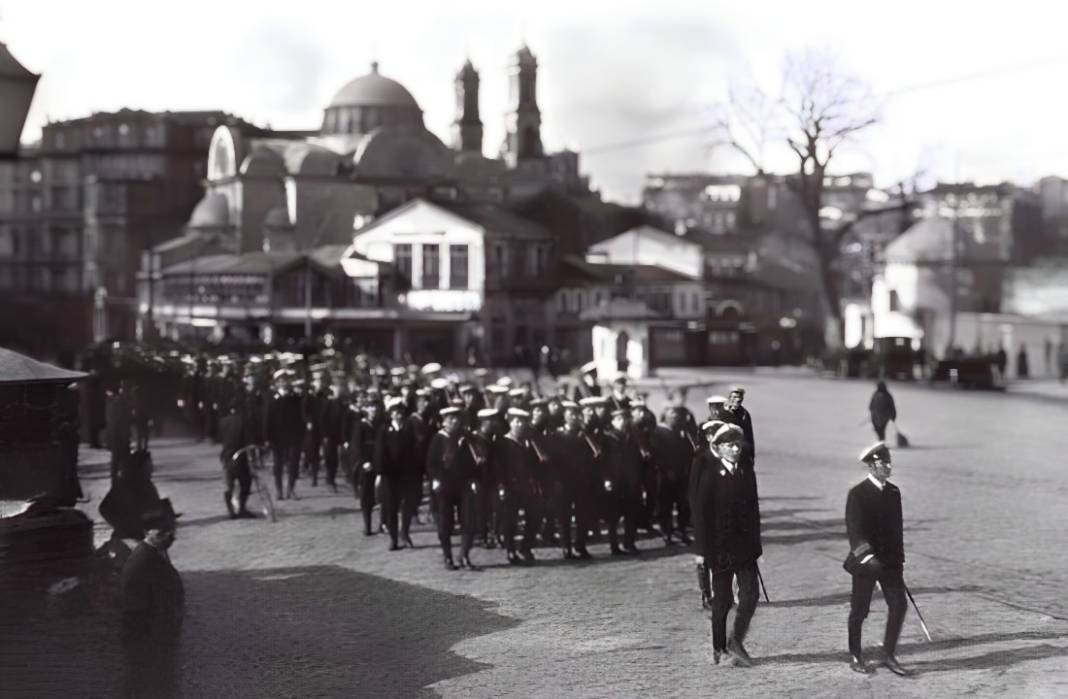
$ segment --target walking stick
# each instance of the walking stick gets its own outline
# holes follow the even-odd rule
[[[756,569],[758,577],[766,602],[770,604],[770,599],[768,595],[764,580],[759,568],[759,565],[756,565]]]
[[[928,642],[933,642],[933,640],[927,625],[913,596],[906,583],[904,587],[906,593],[919,619],[921,627]]]

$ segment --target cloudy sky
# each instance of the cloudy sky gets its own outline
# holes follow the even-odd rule
[[[646,173],[744,169],[744,164],[705,133],[713,109],[724,100],[728,84],[750,74],[773,91],[785,54],[807,48],[833,52],[844,69],[863,78],[882,99],[882,122],[840,158],[839,170],[871,170],[887,186],[921,169],[928,179],[1031,182],[1044,174],[1068,175],[1065,22],[1068,12],[1034,0],[1009,3],[900,0],[894,3],[753,1],[749,2],[506,1],[332,2],[323,0],[239,2],[192,0],[164,3],[141,0],[0,0],[0,38],[29,69],[43,74],[23,140],[37,139],[42,123],[127,107],[155,110],[222,109],[258,123],[279,128],[316,128],[332,94],[378,59],[382,72],[406,85],[423,108],[427,126],[447,142],[454,109],[452,76],[468,55],[482,74],[481,106],[487,155],[497,153],[507,104],[506,65],[524,39],[538,56],[543,138],[548,148],[572,147],[584,151],[583,168],[610,199],[635,201]]]

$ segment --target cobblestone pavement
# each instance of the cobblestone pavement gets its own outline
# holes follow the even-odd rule
[[[874,439],[866,420],[868,383],[819,379],[793,373],[701,372],[693,380],[717,385],[741,379],[749,388],[747,404],[755,418],[765,549],[761,567],[773,602],[759,606],[747,646],[759,662],[751,669],[711,665],[707,617],[700,611],[690,554],[647,539],[640,559],[609,559],[603,543],[592,548],[596,561],[565,565],[556,552],[542,548],[535,568],[509,569],[501,551],[474,551],[482,572],[445,572],[429,524],[415,531],[416,549],[389,553],[383,536],[362,537],[354,498],[301,484],[302,500],[283,502],[278,523],[225,519],[213,448],[173,439],[154,445],[158,487],[184,514],[172,557],[186,581],[189,609],[179,662],[185,696],[693,697],[697,696],[1068,697],[1068,483],[1063,454],[1068,452],[1068,404],[1008,394],[959,392],[892,383],[902,425],[915,447],[895,452],[894,481],[902,488],[906,523],[907,578],[936,640],[927,644],[910,609],[898,656],[919,674],[903,680],[882,669],[869,679],[849,672],[844,651],[849,579],[839,565],[846,551],[843,516],[845,491],[866,474],[855,454]],[[98,661],[99,673],[82,674],[71,696],[108,695],[114,666]],[[881,639],[885,608],[877,598],[866,626],[868,646]],[[90,469],[83,482],[97,504],[106,487],[106,470]],[[93,660],[109,643],[98,631],[94,650],[77,643],[77,653]],[[42,652],[55,648],[43,632],[59,624],[53,618],[35,636]],[[22,671],[46,676],[48,666],[36,656]],[[701,395],[690,393],[690,408],[702,413]],[[664,398],[654,390],[653,408]]]

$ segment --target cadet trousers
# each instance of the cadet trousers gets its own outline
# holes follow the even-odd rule
[[[738,608],[735,615],[733,637],[738,643],[742,643],[746,636],[759,599],[758,576],[756,561],[747,564],[712,573],[712,589],[713,593],[711,623],[714,649],[721,651],[726,648],[726,622],[727,616],[734,603],[733,580],[738,579]]]
[[[888,614],[883,645],[883,651],[890,656],[894,654],[907,609],[907,604],[902,568],[884,568],[878,576],[853,575],[848,624],[848,643],[851,654],[859,658],[862,650],[862,625],[868,614],[875,583],[879,583],[888,607]]]
[[[452,534],[458,512],[461,531],[461,557],[466,559],[472,546],[477,522],[477,508],[480,489],[474,481],[459,483],[443,484],[433,496],[437,501],[437,516],[438,538],[444,555],[447,559],[452,560]]]
[[[687,480],[680,476],[670,477],[661,474],[658,492],[658,510],[661,532],[665,537],[674,532],[683,533],[688,526],[690,517],[687,493]],[[677,511],[677,520],[674,515]]]

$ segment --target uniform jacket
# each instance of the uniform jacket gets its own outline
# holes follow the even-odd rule
[[[859,561],[871,552],[884,567],[898,568],[904,565],[904,551],[901,497],[899,489],[891,483],[885,483],[882,491],[867,478],[849,490],[846,507],[846,525],[852,556]]]
[[[375,473],[383,476],[398,477],[421,471],[421,465],[414,463],[417,457],[415,433],[410,424],[406,422],[398,429],[388,420],[379,427],[375,439],[374,457],[372,461]]]
[[[694,534],[694,553],[704,557],[714,570],[720,571],[743,566],[756,560],[762,553],[759,505],[756,478],[751,462],[743,455],[733,474],[727,470],[723,462],[706,447],[698,452],[692,464],[689,483],[689,494]]]
[[[538,489],[537,473],[538,461],[533,449],[525,442],[519,443],[508,434],[495,440],[493,451],[493,461],[497,471],[497,482],[515,493],[535,493]]]
[[[664,478],[677,481],[685,481],[688,476],[695,452],[689,436],[685,429],[676,432],[663,425],[658,425],[652,435],[652,442],[653,461],[659,474]]]
[[[633,430],[627,430],[620,432],[611,429],[604,431],[602,443],[604,447],[604,478],[611,480],[616,491],[625,490],[634,490],[639,488],[641,482],[642,458],[637,433]]]
[[[440,480],[442,487],[454,489],[462,487],[464,483],[474,478],[476,474],[474,467],[471,449],[466,444],[467,437],[461,433],[449,434],[442,430],[437,432],[431,437],[426,459],[426,472],[429,478]]]

